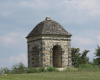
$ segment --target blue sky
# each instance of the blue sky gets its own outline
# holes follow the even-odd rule
[[[88,52],[88,57],[89,57],[91,62],[94,57],[95,49],[97,48],[97,44],[100,45],[100,0],[0,0],[0,67],[10,67],[13,65],[17,63],[22,62],[27,66],[27,41],[25,38],[32,29],[40,22],[44,20],[45,20],[46,16],[50,16],[52,20],[53,20],[61,24],[67,31],[73,35],[71,39],[72,39],[71,47],[77,47],[81,49],[81,52],[85,50],[90,50],[89,54]]]

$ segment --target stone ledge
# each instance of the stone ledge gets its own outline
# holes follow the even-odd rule
[[[32,41],[27,41],[27,43],[40,40],[56,40],[67,41],[71,41],[71,39],[58,39],[46,38],[38,38],[40,39],[30,40]]]

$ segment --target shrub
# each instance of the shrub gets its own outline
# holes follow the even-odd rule
[[[79,66],[78,70],[81,71],[100,71],[100,67],[96,65],[90,64],[83,64],[79,65]]]
[[[11,72],[16,74],[17,72],[17,74],[26,73],[27,72],[27,68],[23,65],[24,64],[20,62],[19,64],[16,64],[12,66],[12,68]]]
[[[24,64],[20,62],[19,64],[16,64],[12,66],[12,70],[23,70],[27,68],[23,65]]]
[[[72,67],[68,67],[63,71],[72,72],[76,72],[78,68],[74,67],[76,66],[70,66]]]
[[[51,72],[54,71],[58,71],[58,69],[54,67],[49,67],[48,66],[47,71]]]
[[[8,74],[12,72],[6,67],[4,67],[3,70],[4,74]]]
[[[0,75],[9,74],[12,72],[6,67],[2,68],[0,70]]]
[[[38,72],[46,72],[47,70],[43,67],[39,67],[38,70]]]
[[[34,73],[38,72],[38,70],[32,67],[30,67],[29,69],[28,67],[27,73]]]
[[[0,71],[0,75],[4,74],[3,68],[1,68]]]

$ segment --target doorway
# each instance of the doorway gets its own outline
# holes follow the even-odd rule
[[[57,45],[53,47],[53,56],[52,54],[53,62],[53,67],[62,67],[62,54],[61,47],[58,45]]]

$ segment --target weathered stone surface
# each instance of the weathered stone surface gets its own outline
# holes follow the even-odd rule
[[[39,35],[45,35],[49,34],[53,35],[51,34],[56,35],[54,34],[61,35],[67,35],[71,36],[71,34],[66,31],[60,24],[55,21],[51,20],[47,20],[51,18],[45,18],[47,19],[43,21],[36,25],[36,27],[31,31],[27,37],[27,38]]]
[[[28,51],[28,67],[31,67],[46,66],[62,67],[66,67],[70,65],[71,66],[71,39],[70,40],[71,34],[69,36],[69,33],[58,23],[54,21],[50,20],[48,19],[50,18],[46,19],[46,21],[44,21],[38,24],[27,37]],[[42,28],[42,33],[41,31]],[[44,35],[45,34],[47,35]]]

